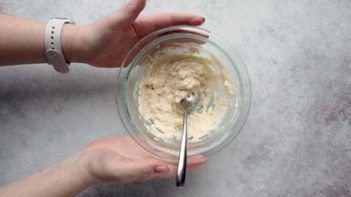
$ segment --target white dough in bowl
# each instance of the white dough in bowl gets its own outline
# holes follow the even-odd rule
[[[190,142],[195,142],[200,140],[204,135],[213,135],[230,105],[231,97],[235,96],[235,90],[233,82],[230,80],[220,62],[213,55],[204,56],[200,55],[197,46],[188,43],[183,45],[167,47],[159,50],[150,57],[144,64],[144,70],[140,81],[137,87],[138,110],[143,119],[148,122],[148,129],[153,135],[163,139],[179,139],[181,136],[181,130],[183,118],[183,113],[179,105],[180,100],[191,92],[196,92],[201,95],[201,107],[191,113],[188,119],[188,135]]]

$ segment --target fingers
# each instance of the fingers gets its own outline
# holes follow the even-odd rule
[[[189,157],[187,165],[187,170],[191,171],[192,170],[206,163],[207,162],[206,158],[201,155],[199,155],[195,156]],[[158,179],[170,178],[175,177],[177,173],[177,168],[176,164],[167,163],[164,165],[167,165],[168,171],[163,171],[165,172],[155,174],[152,178],[160,178]]]
[[[138,161],[131,163],[128,167],[130,170],[130,177],[129,181],[141,181],[158,178],[157,179],[165,178],[169,178],[174,176],[176,172],[176,167],[172,164],[165,162],[157,160],[150,160],[148,161],[142,162]]]
[[[110,20],[110,25],[111,29],[117,28],[126,27],[133,23],[143,9],[144,9],[146,2],[145,0],[128,0],[127,2],[118,9],[109,15],[107,16]]]
[[[127,182],[134,181],[141,181],[153,179],[162,179],[175,177],[177,172],[177,166],[174,164],[155,159],[151,159],[143,162],[138,161],[132,162],[125,166],[124,170],[124,174],[127,175]],[[193,170],[193,169],[198,167],[203,164],[206,163],[206,159],[204,157],[200,156],[195,159],[192,162],[188,163],[187,168],[189,170]]]
[[[182,13],[168,12],[170,13],[160,13],[144,16],[137,18],[137,19],[134,23],[135,28],[139,37],[142,37],[156,30],[167,27],[177,25],[201,25],[205,20],[203,17],[195,15]]]
[[[154,178],[161,179],[170,178],[175,177],[177,172],[177,168],[176,164],[166,162],[155,159],[152,159],[147,162],[143,163],[139,163],[141,167],[136,177],[138,177],[137,180],[143,180],[156,179]],[[204,164],[207,160],[201,155],[197,155],[197,156],[190,157],[187,166],[187,168],[189,171],[194,169]]]
[[[105,155],[104,159],[101,160],[102,164],[100,164],[96,167],[95,172],[100,172],[95,175],[98,179],[103,181],[124,183],[136,181],[141,181],[153,179],[162,179],[175,177],[177,172],[177,167],[175,163],[168,163],[168,162],[152,158],[148,158],[144,160],[133,160],[121,157],[113,154],[109,154],[108,157]],[[196,156],[192,158],[189,158],[189,162],[187,168],[189,171],[194,169],[207,162],[203,156]]]
[[[204,156],[200,155],[195,155],[197,156],[192,156],[188,158],[187,167],[187,169],[192,170],[206,163],[207,161],[207,160]]]

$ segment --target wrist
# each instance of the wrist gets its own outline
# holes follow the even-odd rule
[[[62,39],[61,37],[62,47],[63,53],[66,61],[70,63],[73,62],[81,62],[81,58],[80,41],[79,42],[80,36],[80,27],[74,24],[66,24],[63,26],[62,33]]]
[[[57,165],[56,167],[57,173],[58,171],[57,176],[63,175],[61,176],[67,175],[72,183],[71,184],[72,186],[73,184],[75,188],[80,191],[92,185],[87,178],[87,176],[83,167],[81,164],[81,159],[78,153],[66,159]]]
[[[78,160],[80,162],[77,162],[79,167],[78,167],[80,179],[83,184],[87,187],[95,185],[101,183],[101,181],[96,178],[95,177],[92,172],[91,168],[94,166],[94,161],[92,164],[91,159],[91,155],[90,151],[83,150],[77,154]]]

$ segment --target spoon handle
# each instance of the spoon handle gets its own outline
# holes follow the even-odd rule
[[[181,187],[184,186],[186,174],[187,153],[187,112],[184,112],[183,121],[183,130],[182,134],[181,145],[179,154],[178,167],[177,172],[176,183],[177,187]]]

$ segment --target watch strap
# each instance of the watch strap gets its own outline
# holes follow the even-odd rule
[[[61,18],[54,18],[48,22],[45,29],[45,39],[44,37],[45,45],[45,53],[49,64],[53,65],[54,69],[59,72],[62,73],[67,73],[69,70],[69,64],[66,60],[63,53],[62,48],[62,44],[61,36],[62,28],[64,24],[69,23],[74,24],[74,23],[71,19]]]

